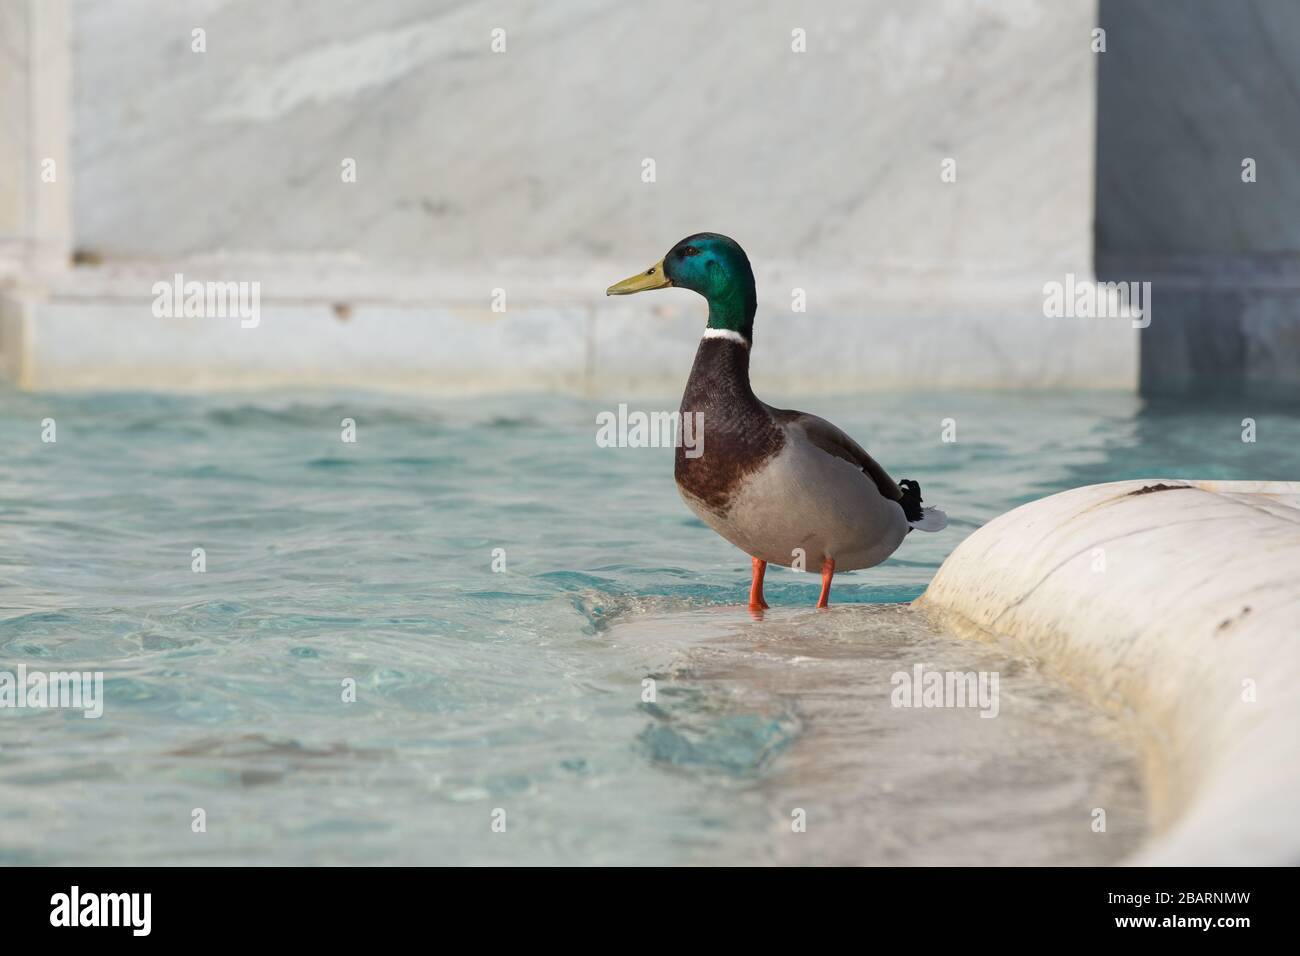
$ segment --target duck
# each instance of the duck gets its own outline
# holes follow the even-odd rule
[[[757,302],[754,275],[748,258],[738,242],[719,233],[701,232],[682,239],[656,264],[607,288],[610,296],[670,288],[688,289],[706,298],[708,318],[681,401],[679,422],[698,421],[703,440],[694,454],[677,441],[674,470],[677,488],[689,509],[719,535],[751,557],[750,612],[769,609],[763,594],[764,573],[769,564],[806,570],[820,565],[822,585],[816,608],[827,608],[834,574],[875,567],[893,554],[911,531],[939,532],[948,524],[944,511],[923,505],[919,482],[908,478],[897,482],[860,444],[828,420],[806,412],[776,408],[761,401],[751,387],[749,372]]]

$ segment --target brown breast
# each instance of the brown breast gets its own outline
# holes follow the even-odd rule
[[[745,478],[762,467],[784,447],[785,436],[764,405],[754,396],[748,378],[749,349],[735,341],[718,338],[703,338],[682,398],[681,414],[697,425],[696,441],[702,453],[692,458],[680,441],[675,453],[675,475],[678,487],[725,515]]]

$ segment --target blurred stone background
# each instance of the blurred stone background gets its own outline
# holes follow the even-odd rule
[[[8,376],[26,387],[234,387],[285,384],[381,386],[453,391],[536,387],[594,394],[675,390],[684,378],[703,322],[703,302],[680,290],[607,301],[604,286],[655,261],[678,238],[700,229],[729,233],[748,250],[759,280],[755,384],[788,391],[961,387],[1135,387],[1139,370],[1153,388],[1195,387],[1207,369],[1229,388],[1270,388],[1293,374],[1299,349],[1280,359],[1243,330],[1267,327],[1273,342],[1295,333],[1290,281],[1259,301],[1232,283],[1276,285],[1296,247],[1294,121],[1298,16],[1285,0],[1116,2],[1089,0],[965,0],[659,3],[651,11],[607,0],[532,2],[165,0],[0,0],[0,281],[5,283],[0,346]],[[1094,260],[1108,279],[1160,278],[1152,327],[1138,332],[1127,320],[1044,318],[1043,283],[1093,276]],[[225,319],[154,318],[151,286],[179,272],[189,279],[261,282],[262,320],[255,330]],[[1188,291],[1188,277],[1210,274],[1219,300]],[[1241,183],[1240,158],[1259,159],[1259,182]],[[957,182],[940,180],[944,159],[956,159]],[[1106,28],[1106,53],[1092,52],[1096,26]],[[792,311],[793,289],[805,290],[807,312]],[[492,312],[493,289],[505,290],[506,312]],[[40,179],[47,158],[56,159],[57,181]],[[356,160],[356,183],[339,175],[346,159]],[[642,181],[644,159],[655,160],[655,182]],[[806,35],[806,53],[792,50],[793,30]],[[491,49],[495,29],[505,30],[505,52]]]
[[[1157,302],[1152,325],[1141,334],[1141,383],[1146,394],[1246,394],[1295,400],[1300,382],[1300,4],[1283,0],[1243,0],[1229,4],[1208,0],[1100,1],[1099,23],[1107,32],[1108,52],[1098,60],[1096,263],[1102,278],[1139,275],[1153,282]],[[1242,162],[1255,161],[1256,182],[1242,182]]]

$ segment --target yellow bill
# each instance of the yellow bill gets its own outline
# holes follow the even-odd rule
[[[670,287],[672,283],[665,274],[663,260],[660,260],[657,264],[642,272],[621,281],[607,288],[607,295],[624,295],[644,291]]]

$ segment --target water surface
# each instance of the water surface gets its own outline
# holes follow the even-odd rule
[[[812,614],[817,579],[773,568],[766,593],[775,611],[759,623],[741,611],[749,560],[705,528],[676,497],[669,450],[597,448],[594,415],[608,405],[566,398],[456,400],[304,393],[193,397],[142,395],[48,396],[2,392],[0,404],[0,669],[102,669],[107,700],[99,721],[61,710],[0,712],[0,863],[256,863],[1111,862],[1128,852],[1145,827],[1131,744],[1025,661],[928,632],[903,607]],[[815,398],[791,403],[833,419],[953,518],[947,533],[913,536],[887,565],[837,579],[837,602],[901,604],[918,596],[944,556],[973,528],[1018,503],[1079,484],[1147,475],[1287,479],[1300,475],[1298,420],[1257,409],[1147,409],[1129,395],[987,395]],[[888,675],[916,664],[1004,672],[1001,716],[982,720],[975,711],[904,711],[889,707]],[[1108,834],[1091,834],[1089,812],[1109,807]],[[1257,418],[1258,442],[1242,443],[1240,419]],[[807,811],[808,832],[791,836],[791,809]],[[42,442],[42,420],[55,419],[57,442]],[[356,421],[356,443],[341,441],[343,419]],[[192,832],[194,809],[206,811],[207,832]],[[955,421],[956,442],[942,442],[944,418]],[[194,548],[205,550],[206,572],[192,571]],[[642,700],[645,679],[656,680],[656,701]],[[343,702],[343,681],[355,681],[356,702]],[[492,832],[493,811],[504,810],[505,832]]]

